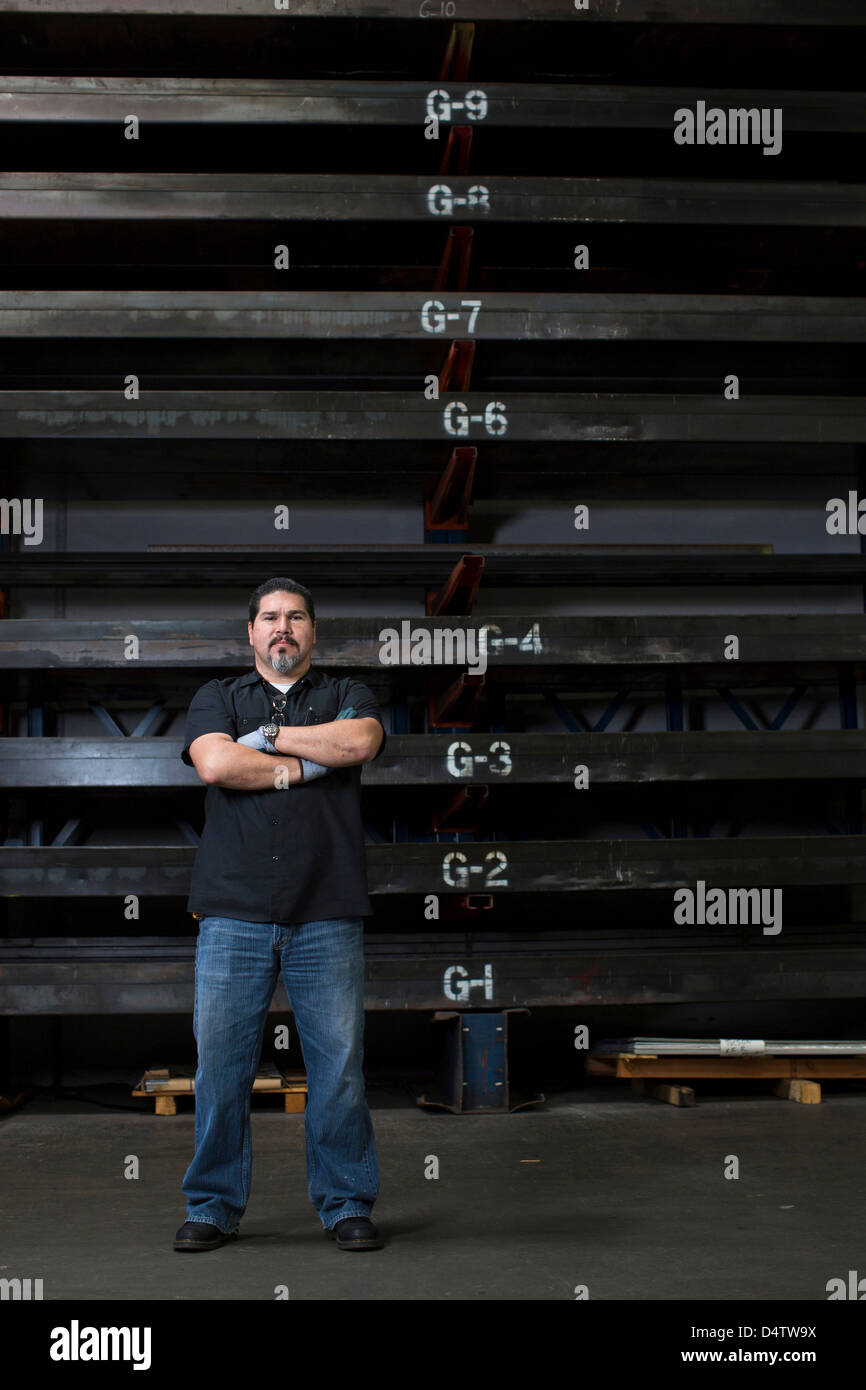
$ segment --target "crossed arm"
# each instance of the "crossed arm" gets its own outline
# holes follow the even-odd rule
[[[300,758],[306,759],[334,768],[369,762],[376,756],[382,739],[382,726],[376,718],[368,717],[338,720],[314,726],[283,726],[275,739],[277,755],[261,752],[232,740],[231,735],[221,732],[201,735],[190,744],[189,753],[201,781],[234,790],[266,790],[274,787],[276,768],[283,767],[285,780],[292,786],[302,782]]]

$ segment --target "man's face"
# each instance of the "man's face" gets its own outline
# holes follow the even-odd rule
[[[248,625],[250,643],[255,653],[257,670],[266,677],[291,673],[304,674],[309,667],[311,650],[316,641],[315,628],[301,595],[285,591],[277,591],[260,598],[259,610],[254,623]]]

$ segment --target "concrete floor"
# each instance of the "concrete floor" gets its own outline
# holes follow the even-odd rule
[[[853,1089],[827,1093],[821,1106],[798,1105],[754,1091],[734,1097],[707,1090],[696,1107],[685,1110],[630,1096],[619,1084],[605,1083],[548,1098],[547,1105],[508,1116],[462,1116],[420,1110],[414,1103],[418,1088],[368,1089],[378,1148],[382,1192],[373,1214],[387,1245],[377,1252],[340,1252],[322,1231],[306,1192],[302,1117],[253,1106],[253,1191],[238,1241],[204,1255],[174,1253],[172,1235],[185,1218],[180,1182],[193,1150],[192,1108],[170,1118],[42,1097],[0,1122],[0,1277],[43,1278],[44,1299],[273,1300],[275,1285],[287,1285],[291,1300],[573,1300],[575,1285],[586,1284],[592,1300],[826,1300],[826,1280],[863,1267],[862,1156],[866,1142],[866,1093]],[[139,1158],[140,1179],[124,1179],[124,1162],[131,1153]],[[433,1153],[440,1160],[439,1180],[424,1179],[425,1160]],[[728,1155],[739,1157],[740,1179],[724,1179]],[[121,1087],[107,1097],[135,1107]]]

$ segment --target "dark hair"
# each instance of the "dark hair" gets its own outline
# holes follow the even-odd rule
[[[315,612],[312,594],[306,587],[288,578],[276,577],[266,581],[255,590],[250,597],[249,604],[249,621],[253,625],[259,612],[260,600],[267,595],[279,591],[285,591],[298,594],[304,599],[311,621],[315,624]]]

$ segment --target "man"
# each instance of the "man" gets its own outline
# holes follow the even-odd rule
[[[305,1137],[309,1197],[326,1230],[343,1250],[379,1249],[382,1243],[369,1216],[380,1189],[376,1151],[362,1074],[364,973],[363,916],[371,914],[360,809],[360,765],[380,756],[387,740],[375,700],[367,686],[351,678],[335,679],[310,666],[316,638],[313,595],[291,579],[266,580],[250,597],[248,632],[256,668],[239,678],[213,679],[198,690],[189,707],[183,759],[207,785],[205,828],[194,866],[188,910],[198,917],[194,1028],[199,1053],[195,1084],[195,1155],[182,1183],[188,1218],[175,1236],[175,1251],[206,1251],[236,1237],[251,1187],[250,1093],[260,1058],[268,1011],[280,968],[299,1033],[308,1082]]]

